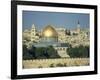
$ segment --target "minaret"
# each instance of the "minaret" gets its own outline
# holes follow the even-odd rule
[[[36,33],[36,29],[34,23],[32,26],[31,32],[34,37]]]
[[[31,30],[31,41],[34,41],[35,40],[36,30],[35,25],[33,23]]]
[[[77,32],[80,33],[80,22],[78,20],[77,28]]]

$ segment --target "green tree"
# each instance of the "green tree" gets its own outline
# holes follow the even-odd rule
[[[26,45],[23,45],[23,60],[25,60],[32,59],[32,55],[30,54],[29,53]]]
[[[67,54],[68,52],[69,56],[75,58],[75,57],[79,57],[84,58],[82,57],[86,58],[89,57],[89,46],[84,46],[80,45],[79,47],[75,47],[73,48],[71,47],[67,49]]]
[[[51,46],[47,46],[49,47],[39,47],[35,49],[35,55],[36,59],[40,59],[51,58],[59,58],[60,57],[57,53],[57,51]]]
[[[50,59],[51,58],[60,58],[60,57],[57,53],[57,51],[52,47],[54,46],[49,46],[47,49],[47,53]]]
[[[29,52],[30,56],[31,54],[33,59],[36,58],[35,52],[36,48],[37,47],[31,46],[28,50],[28,54]]]
[[[47,58],[45,55],[45,48],[43,47],[38,47],[40,48],[36,48],[35,53],[36,58],[39,59],[43,59]]]
[[[66,28],[65,33],[67,35],[71,35],[71,34],[70,30],[67,30]]]

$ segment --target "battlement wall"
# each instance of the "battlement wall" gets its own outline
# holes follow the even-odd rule
[[[39,59],[27,60],[23,60],[23,64],[22,62],[23,66],[23,68],[42,68],[55,67],[63,67],[76,66],[85,66],[89,65],[89,58],[62,58],[60,59]]]

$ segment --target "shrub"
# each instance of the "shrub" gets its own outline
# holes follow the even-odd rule
[[[38,66],[38,68],[44,68],[42,66]]]
[[[50,67],[54,67],[54,66],[53,62],[51,65],[50,63]]]
[[[59,63],[55,66],[59,67],[63,67],[64,65],[60,63]]]

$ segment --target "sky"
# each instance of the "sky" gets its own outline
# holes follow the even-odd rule
[[[89,14],[77,13],[69,13],[65,12],[67,13],[61,12],[50,12],[36,11],[23,11],[22,15],[24,16],[22,16],[23,22],[23,30],[27,29],[31,29],[33,23],[38,30],[40,29],[44,29],[43,28],[48,25],[52,25],[56,27],[62,27],[68,29],[75,29],[77,26],[79,20],[80,26],[82,28],[89,28],[89,24],[90,26],[89,21],[89,16],[90,18]]]

